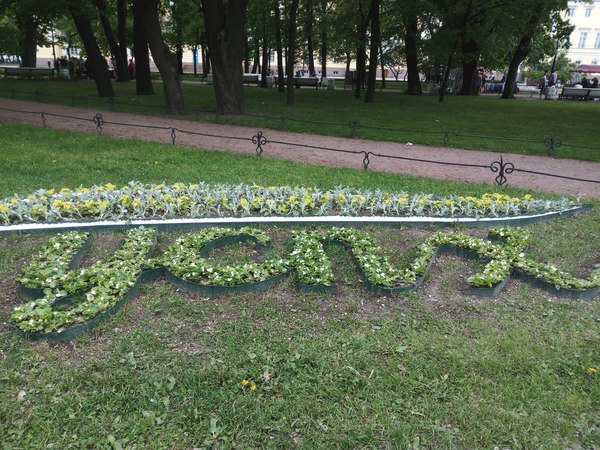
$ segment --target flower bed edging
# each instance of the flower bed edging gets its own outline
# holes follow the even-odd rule
[[[89,245],[81,234],[71,233],[51,239],[46,246],[49,255],[35,256],[31,266],[42,273],[57,273],[48,278],[41,279],[31,267],[27,267],[22,281],[30,281],[44,292],[44,298],[25,303],[16,308],[11,317],[23,332],[33,338],[69,339],[92,327],[99,321],[117,311],[125,301],[133,297],[142,283],[167,273],[169,280],[178,287],[211,297],[233,292],[255,292],[266,289],[285,278],[294,270],[302,292],[336,292],[331,263],[324,250],[324,243],[333,243],[350,249],[354,264],[369,291],[381,294],[417,289],[424,280],[437,256],[448,252],[470,259],[483,259],[486,263],[483,271],[468,278],[470,294],[491,296],[500,291],[512,273],[556,294],[579,299],[590,298],[600,293],[600,264],[596,265],[588,279],[579,279],[550,265],[533,261],[524,253],[529,237],[525,229],[504,227],[490,228],[488,240],[460,234],[437,232],[419,245],[414,260],[404,269],[393,268],[370,235],[360,230],[334,227],[326,231],[293,231],[293,249],[290,258],[272,258],[260,263],[250,263],[234,266],[221,266],[209,263],[204,257],[208,251],[230,243],[250,241],[259,246],[267,246],[271,240],[263,231],[256,229],[209,228],[185,236],[169,246],[162,257],[148,259],[156,242],[156,231],[142,228],[129,230],[124,244],[107,262],[101,261],[87,268],[67,270],[72,259],[81,259],[81,249],[65,241],[66,254],[52,258],[52,249],[70,236],[82,247]],[[57,308],[78,294],[86,299],[65,312]],[[59,266],[55,272],[53,264]]]

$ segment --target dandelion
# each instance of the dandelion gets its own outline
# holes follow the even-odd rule
[[[244,378],[241,382],[242,385],[244,386],[248,386],[250,384],[249,380],[245,379]]]
[[[588,374],[592,375],[597,373],[597,369],[594,367],[588,367],[586,371]]]
[[[258,387],[254,384],[253,383],[250,387],[250,388],[251,391],[255,391],[257,388]]]

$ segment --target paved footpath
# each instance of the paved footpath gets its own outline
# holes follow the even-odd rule
[[[502,157],[504,162],[512,163],[516,171],[506,175],[509,185],[540,191],[575,195],[584,198],[600,198],[600,163],[510,153],[504,154],[489,152],[409,144],[315,135],[273,130],[261,130],[268,141],[263,146],[263,156],[341,167],[363,168],[364,152],[371,152],[368,170],[390,172],[469,182],[479,182],[493,184],[497,175],[488,167],[464,167],[442,163],[489,166]],[[215,150],[233,151],[248,154],[256,154],[256,147],[250,139],[257,134],[257,129],[164,117],[145,116],[101,110],[103,120],[102,135],[170,143],[172,139],[171,129],[176,128],[176,144]],[[6,121],[42,125],[42,111],[45,116],[46,126],[60,129],[96,133],[96,126],[92,120],[98,111],[87,109],[1,98],[0,121]],[[587,180],[596,180],[596,182],[576,181],[518,171],[546,173]],[[435,163],[389,158],[376,155],[434,161]],[[323,150],[327,148],[345,150],[341,152]],[[125,126],[121,124],[139,125],[144,127]],[[180,129],[198,134],[183,133]],[[16,110],[38,114],[22,113]]]

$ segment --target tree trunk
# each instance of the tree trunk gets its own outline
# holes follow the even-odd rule
[[[460,95],[474,96],[479,95],[479,90],[476,83],[477,61],[466,61],[462,63],[463,80],[461,88]]]
[[[244,34],[244,73],[249,73],[250,71],[250,48],[247,34]]]
[[[473,4],[473,0],[469,0],[467,6],[463,15],[462,21],[457,33],[455,39],[448,56],[448,60],[445,72],[440,89],[439,98],[439,102],[443,102],[448,83],[450,71],[452,67],[453,58],[455,53],[458,46],[459,40],[464,33],[465,28],[470,16]]]
[[[202,66],[203,76],[206,77],[208,73],[210,73],[211,69],[211,65],[210,61],[209,50],[206,41],[206,35],[203,31],[200,36],[200,44],[202,60]]]
[[[116,66],[117,76],[117,81],[121,82],[130,81],[130,77],[126,58],[124,59],[120,48],[107,15],[104,0],[92,0],[99,13],[100,21],[112,55]]]
[[[463,82],[461,88],[460,94],[470,96],[479,95],[479,90],[476,84],[476,77],[479,55],[479,47],[476,41],[469,39],[462,43],[462,53],[467,59],[462,63],[463,75]]]
[[[166,113],[179,115],[185,113],[184,101],[181,86],[177,65],[176,57],[172,54],[165,42],[161,30],[158,10],[159,0],[134,0],[134,3],[139,3],[142,20],[141,22],[144,28],[153,59],[162,77],[163,87],[165,98],[165,103]]]
[[[274,5],[273,11],[275,19],[275,24],[277,52],[277,62],[278,84],[278,93],[285,93],[285,86],[284,81],[285,77],[283,61],[283,46],[282,42],[281,21],[280,12],[277,0]]]
[[[31,15],[21,15],[19,14],[16,19],[17,25],[20,32],[18,38],[21,62],[21,67],[36,67],[37,51],[37,41],[36,37],[37,33],[37,24],[34,17]]]
[[[179,75],[181,76],[184,74],[183,69],[183,49],[182,47],[179,43],[176,47],[176,52],[177,70]]]
[[[529,53],[534,31],[539,22],[540,17],[537,15],[531,17],[528,22],[528,25],[526,33],[520,40],[516,50],[511,60],[506,77],[504,88],[501,98],[504,99],[515,99],[514,95],[519,67],[522,61],[526,59]]]
[[[373,103],[376,84],[376,74],[378,63],[378,52],[381,41],[380,24],[379,18],[380,14],[380,0],[371,0],[370,14],[371,18],[371,37],[369,55],[369,73],[367,89],[365,99],[365,103]]]
[[[267,78],[270,74],[268,73],[269,57],[268,39],[267,32],[267,27],[263,20],[263,26],[262,47],[261,52],[262,56],[261,85],[262,89],[267,87]]]
[[[359,0],[359,9],[360,21],[357,28],[357,37],[358,41],[357,50],[356,66],[357,76],[356,78],[357,82],[355,89],[355,98],[359,100],[361,90],[364,90],[365,78],[366,54],[366,48],[367,30],[370,19],[370,7],[369,12],[366,17],[363,15],[362,6],[362,0]]]
[[[238,114],[244,112],[245,104],[241,66],[244,54],[244,35],[247,0],[229,0],[226,5],[222,0],[203,0],[202,3],[204,20],[214,76],[213,78],[218,114]]]
[[[253,63],[251,73],[260,73],[260,44],[258,40],[259,39],[255,39],[254,54]]]
[[[118,19],[117,31],[120,51],[122,59],[126,62],[128,57],[127,50],[128,45],[127,36],[127,4],[125,0],[118,0]]]
[[[418,21],[416,15],[411,14],[411,16],[407,18],[405,25],[405,33],[404,37],[405,49],[405,54],[407,65],[408,80],[406,93],[412,95],[421,95],[422,91],[418,65],[417,49]]]
[[[327,76],[327,29],[325,24],[326,22],[326,15],[327,1],[321,1],[321,20],[322,24],[321,35],[321,79]]]
[[[294,71],[295,61],[296,39],[296,19],[299,0],[292,0],[290,6],[289,14],[287,51],[286,54],[287,89],[287,105],[293,105],[294,95]]]
[[[84,45],[88,58],[87,66],[89,71],[90,64],[92,69],[99,97],[114,97],[114,91],[109,75],[106,61],[102,55],[94,34],[92,27],[85,13],[75,7],[70,7],[70,11],[79,35]]]
[[[144,26],[142,24],[142,14],[139,10],[141,5],[134,1],[132,6],[133,18],[133,32],[134,54],[136,66],[135,83],[136,81],[136,95],[154,95],[149,62],[150,60],[149,56],[148,43]]]
[[[316,71],[314,61],[314,46],[313,33],[314,11],[314,0],[308,0],[305,6],[307,14],[306,28],[307,42],[308,64],[309,76],[316,76]]]
[[[381,75],[382,80],[381,84],[381,88],[384,89],[386,88],[386,71],[384,61],[383,45],[380,39],[379,49],[380,57],[381,71],[382,77]]]

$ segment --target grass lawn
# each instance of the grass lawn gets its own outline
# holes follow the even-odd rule
[[[295,89],[295,105],[291,107],[285,105],[285,97],[274,89],[245,88],[248,115],[237,117],[215,117],[214,87],[187,82],[183,87],[189,118],[216,121],[267,128],[281,128],[309,133],[351,136],[350,122],[358,121],[357,136],[372,139],[436,145],[442,145],[447,132],[449,146],[471,149],[485,149],[504,152],[547,155],[547,147],[543,141],[554,136],[563,143],[556,151],[556,157],[600,161],[600,149],[595,128],[591,125],[598,112],[598,102],[543,101],[525,96],[513,101],[502,100],[496,94],[478,97],[446,96],[444,103],[439,103],[436,95],[424,95],[419,97],[403,95],[396,90],[377,93],[375,103],[369,104],[356,100],[350,90],[335,90]],[[116,95],[112,100],[98,98],[93,83],[88,81],[56,81],[0,80],[0,96],[11,97],[85,107],[158,115],[162,113],[164,103],[161,83],[155,82],[155,96],[136,96],[134,83],[114,83]]]
[[[334,295],[302,294],[290,279],[263,293],[233,295],[211,299],[178,291],[163,279],[144,285],[139,295],[112,317],[78,339],[63,344],[19,338],[8,317],[18,303],[17,280],[24,266],[48,239],[48,235],[0,235],[0,440],[6,449],[141,448],[145,449],[236,448],[591,448],[600,447],[600,298],[587,301],[566,300],[513,279],[495,299],[466,295],[466,278],[482,268],[482,263],[449,256],[440,257],[417,293],[378,296],[367,293],[354,270],[348,253],[334,246],[327,250],[334,263],[338,292]],[[130,180],[157,182],[192,181],[310,185],[326,188],[340,184],[418,192],[479,195],[497,188],[348,169],[335,169],[259,158],[0,123],[0,198],[44,188],[76,187],[109,182],[120,185]],[[534,238],[528,252],[537,260],[549,262],[585,278],[600,259],[600,214],[599,204],[583,215],[528,226]],[[396,265],[406,261],[433,228],[367,227]],[[230,262],[262,259],[263,255],[242,243],[210,254],[213,261]],[[123,235],[98,234],[83,266],[113,253]],[[270,253],[287,254],[290,228],[265,227],[274,242]],[[159,235],[159,253],[176,238],[177,232]],[[460,229],[463,233],[484,237],[485,229]],[[520,195],[527,191],[505,188],[500,191]],[[243,379],[256,386],[256,391],[243,387]]]

